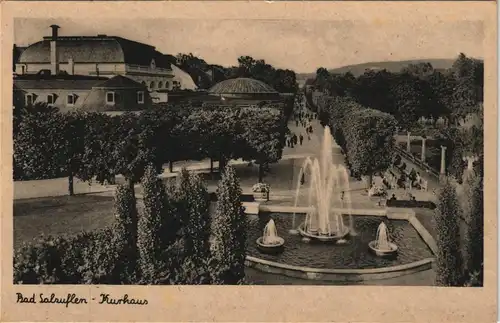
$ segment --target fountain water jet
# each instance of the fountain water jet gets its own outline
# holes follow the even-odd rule
[[[371,241],[369,244],[369,248],[378,256],[385,257],[394,255],[397,251],[398,248],[397,245],[391,242],[388,232],[388,228],[384,222],[381,222],[377,230],[376,236],[376,240]]]
[[[271,218],[264,228],[263,232],[263,236],[258,238],[256,242],[259,248],[262,252],[269,253],[273,253],[281,251],[284,244],[284,239],[277,235],[277,231],[274,220]]]
[[[295,212],[293,216],[291,234],[299,232],[302,236],[311,239],[316,239],[322,241],[340,241],[345,242],[344,238],[350,233],[354,234],[351,207],[351,202],[349,184],[349,178],[346,167],[342,165],[338,165],[333,162],[333,140],[329,127],[325,127],[320,158],[306,158],[303,165],[300,170],[297,182],[294,207],[297,207],[301,185],[300,181],[303,174],[308,170],[309,188],[307,203],[311,209],[306,215],[305,221],[295,228]],[[342,213],[345,210],[349,217],[349,226],[345,225]],[[337,210],[332,210],[335,205]]]

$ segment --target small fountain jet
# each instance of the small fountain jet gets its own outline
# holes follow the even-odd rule
[[[377,256],[384,257],[392,256],[396,253],[398,249],[397,245],[391,242],[386,224],[383,221],[378,227],[376,236],[376,240],[374,240],[369,243],[369,247]]]
[[[266,225],[263,232],[263,236],[258,238],[256,242],[260,250],[265,253],[274,253],[282,251],[285,240],[277,235],[277,231],[274,220],[272,218]]]

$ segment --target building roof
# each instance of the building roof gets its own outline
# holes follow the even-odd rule
[[[270,86],[261,81],[249,78],[236,78],[234,79],[229,79],[218,83],[212,87],[209,91],[212,94],[271,94],[280,94]]]
[[[104,88],[111,89],[115,88],[122,89],[145,89],[146,87],[145,85],[135,81],[127,77],[121,75],[117,75],[100,83],[95,84],[94,88]]]
[[[168,57],[159,52],[152,46],[145,44],[114,36],[98,35],[99,36],[57,37],[57,45],[59,61],[63,63],[72,58],[75,63],[123,63],[136,65],[149,66],[154,58],[157,67],[164,68],[170,68]],[[50,63],[50,45],[51,37],[44,37],[44,39],[29,46],[22,52],[19,58],[19,63]]]

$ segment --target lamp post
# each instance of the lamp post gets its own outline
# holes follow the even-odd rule
[[[421,158],[422,162],[424,162],[425,164],[426,156],[425,152],[426,150],[426,142],[427,138],[425,137],[426,136],[422,137],[422,143]]]
[[[407,152],[409,153],[411,152],[410,145],[411,141],[410,138],[411,132],[408,131],[407,134]]]
[[[446,176],[446,172],[445,157],[445,152],[447,148],[446,146],[441,146],[441,160],[440,169],[440,173],[439,178],[440,176],[440,181],[443,182]]]
[[[478,161],[478,158],[479,157],[471,155],[473,156],[466,156],[462,158],[464,159],[462,160],[467,161],[467,170],[469,171],[473,170],[473,166],[474,162]]]

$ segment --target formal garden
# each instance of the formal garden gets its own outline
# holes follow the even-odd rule
[[[273,175],[276,183],[290,181],[289,168],[280,173],[271,174],[271,166],[282,162],[283,152],[292,150],[287,146],[293,121],[294,109],[305,109],[310,116],[315,112],[324,130],[323,144],[316,139],[316,145],[329,156],[332,170],[335,196],[343,206],[345,193],[350,198],[349,214],[335,215],[339,232],[350,226],[351,245],[342,237],[334,248],[343,258],[337,259],[337,267],[350,259],[357,266],[388,264],[394,265],[433,255],[425,246],[412,248],[422,241],[408,224],[395,219],[381,223],[370,214],[353,224],[351,214],[358,204],[369,205],[372,212],[385,212],[389,209],[410,209],[437,246],[432,265],[436,286],[481,286],[483,257],[483,147],[482,100],[477,79],[483,66],[474,60],[460,56],[450,72],[442,72],[413,65],[399,74],[369,71],[360,76],[331,74],[324,69],[319,69],[313,87],[295,95],[295,108],[265,103],[255,107],[179,104],[163,106],[137,114],[129,113],[114,116],[98,113],[75,112],[63,114],[47,105],[14,108],[14,179],[23,181],[67,177],[69,196],[35,201],[15,201],[15,227],[14,282],[28,284],[246,284],[267,281],[247,267],[249,256],[255,257],[259,252],[253,245],[254,223],[245,210],[241,176],[230,162],[236,160],[258,165],[258,172],[252,179],[253,202],[259,199],[270,209],[268,175]],[[410,130],[421,116],[448,119],[433,135],[446,145],[446,177],[434,178],[417,167],[407,167],[412,162],[398,152],[396,137],[400,129]],[[355,242],[367,242],[382,229],[389,230],[400,246],[400,260],[375,261],[357,248]],[[276,239],[274,220],[281,236],[289,229],[285,241],[296,243],[300,251],[315,248],[294,238],[295,216],[270,213],[269,222],[255,224]],[[184,169],[168,179],[159,176],[168,168],[171,174],[176,163],[210,159],[210,178]],[[308,160],[302,157],[292,176],[298,187],[321,186],[314,178],[325,166],[306,172]],[[109,194],[77,195],[74,190],[74,179],[112,185],[113,191]],[[472,113],[479,115],[480,123],[465,127],[458,120]],[[339,147],[339,155],[330,160],[334,143]],[[59,212],[62,220],[49,223],[43,217],[57,217]],[[363,181],[366,185],[359,191],[352,183]],[[51,234],[30,240],[42,231]],[[356,236],[354,229],[371,231]],[[475,162],[467,164],[467,157],[473,156]],[[332,191],[325,186],[318,194]],[[336,176],[345,171],[343,182]],[[50,211],[43,211],[44,203],[50,206]],[[213,174],[214,160],[217,165],[217,174]],[[259,211],[259,219],[269,216]],[[294,223],[285,228],[282,223]],[[432,103],[433,110],[425,110]],[[293,199],[285,203],[293,206]]]

